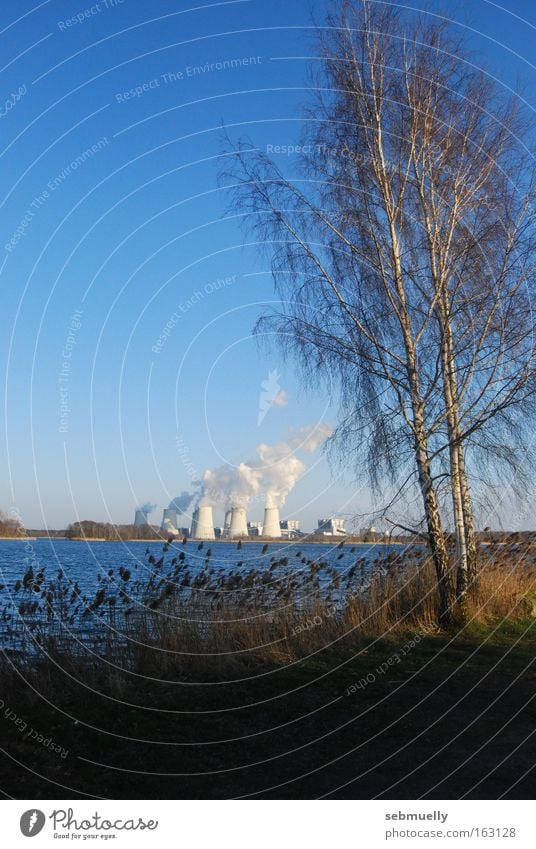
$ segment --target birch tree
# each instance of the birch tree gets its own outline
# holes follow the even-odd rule
[[[237,206],[260,233],[271,255],[275,284],[286,306],[263,320],[297,356],[311,378],[324,371],[337,378],[341,400],[341,420],[335,435],[343,452],[352,451],[359,468],[366,459],[371,482],[377,491],[406,471],[408,483],[417,475],[428,541],[437,574],[440,622],[448,622],[456,606],[463,616],[465,596],[478,571],[470,472],[483,450],[487,459],[516,471],[527,447],[527,422],[534,406],[534,323],[530,306],[533,283],[531,261],[533,242],[531,158],[524,145],[522,117],[496,81],[476,66],[465,46],[443,22],[405,15],[396,7],[348,0],[339,4],[319,38],[320,71],[313,80],[313,102],[306,115],[301,173],[290,180],[274,160],[243,142],[236,150],[235,188]],[[445,531],[451,522],[456,543],[454,558],[449,558]],[[450,507],[440,503],[439,481],[449,483]]]

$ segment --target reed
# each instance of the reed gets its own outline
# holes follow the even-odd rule
[[[67,675],[119,693],[133,674],[165,681],[246,676],[253,668],[285,666],[335,643],[358,647],[372,640],[414,632],[429,633],[437,632],[436,582],[432,564],[424,549],[414,548],[367,563],[349,547],[331,563],[307,559],[298,550],[294,558],[267,554],[259,568],[237,567],[225,572],[206,556],[195,565],[166,545],[159,561],[149,554],[146,569],[120,569],[101,577],[96,594],[90,599],[60,570],[52,580],[30,570],[7,591],[0,619],[5,656],[4,675],[24,668],[25,674],[40,672],[40,693],[57,686],[58,677]],[[469,624],[489,624],[495,621],[525,619],[536,616],[536,569],[533,549],[516,545],[481,546],[479,582],[469,597]]]

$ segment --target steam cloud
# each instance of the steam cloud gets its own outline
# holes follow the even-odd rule
[[[297,430],[289,442],[295,450],[298,449],[305,451],[307,453],[314,453],[317,449],[332,433],[332,429],[328,424],[321,423],[313,426],[305,426]]]
[[[214,469],[208,469],[203,473],[199,501],[200,506],[220,506],[226,509],[237,506],[247,507],[251,499],[265,492],[266,507],[282,507],[288,495],[306,469],[305,463],[295,454],[296,450],[311,454],[331,435],[332,431],[328,424],[302,427],[293,433],[287,442],[281,441],[273,445],[262,443],[256,447],[256,458],[233,467],[227,465]]]
[[[255,461],[240,463],[237,467],[227,466],[222,466],[216,469],[208,469],[203,473],[200,506],[223,506],[227,508],[238,506],[246,507],[252,497],[260,493],[262,485],[262,480],[259,470],[255,465]]]
[[[153,512],[157,505],[149,502],[146,503],[139,507],[139,509],[148,515]]]
[[[186,513],[187,509],[194,498],[196,493],[188,493],[187,491],[183,491],[183,492],[170,501],[168,509],[175,509],[179,513]]]

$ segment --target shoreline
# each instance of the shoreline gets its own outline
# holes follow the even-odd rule
[[[30,536],[24,536],[20,535],[18,536],[5,536],[0,537],[0,541],[34,541],[42,537]],[[48,536],[42,538],[49,538]]]
[[[337,537],[321,539],[309,539],[305,537],[294,539],[261,537],[255,538],[217,539],[202,540],[194,538],[187,538],[187,544],[195,544],[200,542],[211,545],[235,543],[250,544],[266,544],[299,545],[338,545],[343,541],[345,545],[356,546],[399,546],[422,545],[422,542],[393,540],[381,540],[366,542],[349,538],[341,538]],[[0,541],[34,541],[42,539],[53,540],[67,540],[71,542],[144,543],[168,544],[168,539],[163,538],[123,539],[113,539],[85,537],[51,536],[44,534],[40,536],[0,537]],[[182,538],[178,537],[171,543],[182,545]]]

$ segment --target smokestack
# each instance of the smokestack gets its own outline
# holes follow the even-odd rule
[[[197,529],[197,524],[199,509],[200,508],[196,507],[193,512],[192,517],[191,529],[190,534],[191,537],[194,538],[196,537]]]
[[[225,513],[224,525],[223,532],[223,537],[230,537],[230,531],[232,514],[232,510],[228,509]]]
[[[141,509],[136,509],[135,514],[134,525],[140,527],[138,526],[143,526],[149,523],[148,512]]]
[[[266,507],[264,513],[264,519],[262,535],[265,537],[270,537],[281,538],[279,511],[278,507]]]
[[[245,507],[233,507],[231,515],[231,519],[229,531],[229,535],[231,538],[244,537],[248,537],[247,519]]]
[[[197,516],[195,537],[198,539],[209,540],[215,539],[213,520],[213,508],[210,506],[200,506],[197,510]]]
[[[178,535],[178,529],[177,510],[173,508],[168,508],[163,510],[163,516],[161,526],[161,531],[170,534]]]

